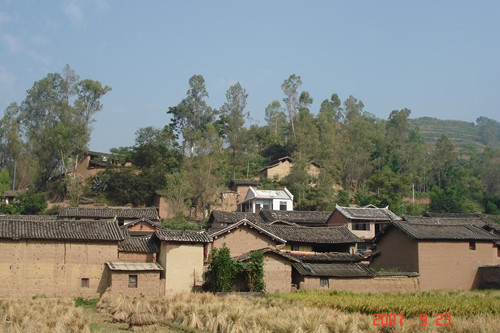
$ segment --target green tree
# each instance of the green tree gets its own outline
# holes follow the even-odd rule
[[[37,164],[38,173],[36,183],[39,188],[45,188],[49,178],[57,173],[64,173],[70,170],[68,163],[71,159],[78,160],[78,156],[87,149],[86,146],[90,139],[91,126],[94,114],[102,109],[101,98],[112,89],[107,86],[102,86],[98,81],[88,80],[81,80],[70,67],[66,65],[62,74],[56,73],[50,73],[43,79],[34,83],[33,87],[27,91],[27,95],[21,105],[19,117],[23,134],[26,139],[25,146]]]
[[[237,272],[236,266],[231,258],[230,252],[225,243],[221,249],[213,248],[210,257],[210,263],[208,269],[208,282],[210,290],[214,292],[229,292],[232,290],[233,280]]]
[[[251,292],[260,292],[265,290],[264,275],[264,257],[262,251],[255,251],[251,253],[250,260],[246,268],[247,273],[247,277],[249,288]]]
[[[233,150],[233,156],[235,151],[241,151],[243,142],[242,139],[241,132],[244,126],[245,118],[248,118],[249,114],[245,109],[248,95],[245,90],[241,86],[239,82],[230,86],[226,93],[226,100],[227,100],[221,108],[221,119],[227,126],[226,132],[227,134],[227,139],[229,143],[229,147]]]
[[[205,86],[205,81],[202,75],[193,75],[189,80],[189,88],[187,92],[187,96],[175,107],[170,107],[167,113],[171,116],[171,121],[170,125],[176,132],[181,134],[183,138],[182,149],[184,155],[187,148],[193,157],[196,140],[201,136],[206,129],[207,125],[213,123],[216,113],[209,105],[208,107],[206,100],[209,96]]]
[[[6,191],[10,189],[11,185],[11,181],[9,173],[7,169],[1,169],[0,174],[0,195],[4,193]]]
[[[434,187],[430,194],[431,203],[430,201],[429,209],[431,212],[442,213],[464,213],[464,208],[463,206],[466,199],[466,190],[457,186],[449,186],[442,189],[438,187]]]
[[[431,154],[431,174],[433,178],[433,184],[437,185],[440,188],[444,188],[452,184],[456,179],[456,173],[458,158],[454,150],[454,146],[453,145],[446,135],[443,134],[437,141]]]
[[[283,91],[286,96],[283,100],[285,102],[293,137],[295,138],[295,119],[297,112],[299,103],[298,94],[298,90],[302,83],[300,76],[293,74],[282,83],[281,87]]]
[[[37,193],[32,191],[27,191],[18,195],[14,201],[14,205],[18,206],[20,214],[27,215],[34,215],[42,213],[47,207],[45,196],[41,193]]]
[[[286,134],[286,115],[284,110],[279,102],[280,101],[275,100],[266,107],[265,112],[265,117],[267,124],[273,136],[274,143],[283,146],[285,142]]]

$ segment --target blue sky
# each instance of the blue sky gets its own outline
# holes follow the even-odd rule
[[[67,63],[83,78],[95,79],[114,88],[103,100],[104,110],[97,114],[89,149],[107,152],[112,147],[133,145],[136,129],[148,126],[160,127],[170,122],[165,111],[184,98],[192,74],[203,74],[210,95],[209,104],[218,109],[224,102],[226,89],[237,81],[247,90],[251,123],[264,124],[264,107],[274,100],[282,100],[281,82],[293,73],[300,75],[303,81],[302,90],[307,90],[314,99],[313,110],[316,114],[319,104],[335,91],[343,101],[351,94],[365,103],[365,110],[386,119],[391,110],[407,107],[412,110],[411,118],[426,116],[474,122],[477,117],[484,116],[500,121],[500,1],[198,1],[109,1],[103,0],[71,1],[0,1],[0,108],[2,112],[10,102],[21,102],[32,84],[50,72],[60,72]]]

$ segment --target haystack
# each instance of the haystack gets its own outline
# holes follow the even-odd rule
[[[135,305],[133,310],[128,320],[129,324],[129,329],[133,331],[156,331],[157,327],[158,319],[153,313],[152,309],[149,303],[140,299]]]

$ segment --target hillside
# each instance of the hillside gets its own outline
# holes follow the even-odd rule
[[[456,120],[445,120],[429,117],[420,117],[422,118],[409,119],[411,124],[420,128],[420,132],[426,143],[434,143],[444,134],[448,137],[459,151],[469,151],[472,149],[481,151],[487,146],[481,142],[480,127],[471,122],[468,122]]]

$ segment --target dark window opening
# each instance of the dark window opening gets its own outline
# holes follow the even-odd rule
[[[259,212],[261,208],[261,205],[259,204],[255,204],[255,212]]]
[[[497,249],[497,257],[500,257],[500,246],[498,246]]]
[[[287,209],[287,203],[282,201],[280,201],[280,211],[286,211]]]
[[[84,288],[89,288],[89,278],[81,278],[81,287]]]
[[[138,276],[136,275],[129,275],[128,287],[131,288],[137,288],[138,282]]]
[[[268,204],[264,204],[263,206],[263,210],[267,210],[267,211],[271,210],[271,206]]]
[[[369,231],[370,229],[370,223],[356,222],[352,222],[352,230],[362,230]]]
[[[326,276],[326,279],[325,277],[321,277],[320,280],[320,286],[323,288],[329,288],[329,280]]]
[[[469,250],[476,250],[476,243],[474,241],[470,241],[469,244]]]
[[[298,251],[300,250],[300,246],[297,244],[291,244],[291,250],[294,251]]]

